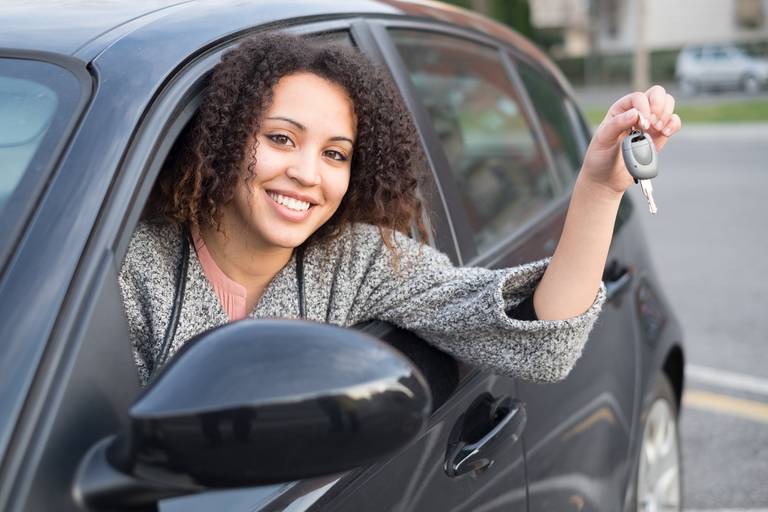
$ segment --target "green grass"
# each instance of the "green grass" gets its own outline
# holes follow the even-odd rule
[[[736,101],[699,105],[692,105],[678,104],[676,111],[680,116],[684,125],[688,123],[719,123],[742,122],[768,122],[768,99],[756,99],[752,100]],[[585,110],[585,114],[589,122],[593,125],[599,124],[608,109],[608,105],[603,108],[592,107]]]

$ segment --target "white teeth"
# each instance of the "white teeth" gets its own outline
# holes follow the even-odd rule
[[[309,202],[302,201],[279,194],[272,192],[268,192],[268,195],[276,202],[296,211],[305,211],[309,208],[310,204]]]

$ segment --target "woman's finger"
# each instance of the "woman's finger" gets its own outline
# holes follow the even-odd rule
[[[675,101],[674,97],[669,94],[666,94],[666,100],[663,113],[660,119],[660,126],[656,127],[659,132],[663,131],[668,125],[674,110],[675,105]]]
[[[682,125],[681,119],[678,114],[672,114],[669,120],[658,135],[654,136],[654,140],[657,150],[661,150],[667,142],[669,138],[681,129]]]
[[[609,121],[613,118],[626,112],[633,108],[637,110],[647,122],[650,118],[651,112],[650,104],[647,96],[641,92],[632,92],[617,100],[610,108],[604,120]],[[648,125],[644,125],[643,128],[648,129]]]
[[[659,124],[664,111],[666,100],[666,91],[661,85],[655,85],[650,88],[645,93],[648,98],[651,112],[650,117],[651,124],[658,130],[663,128],[664,124]]]
[[[672,114],[666,126],[663,128],[662,132],[664,136],[669,137],[681,129],[682,125],[682,121],[678,114]]]

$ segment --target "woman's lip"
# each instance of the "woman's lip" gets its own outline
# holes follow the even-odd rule
[[[296,211],[278,203],[272,198],[266,190],[263,190],[264,194],[267,198],[269,202],[273,207],[278,215],[287,220],[294,222],[299,222],[305,220],[309,215],[313,206],[312,204],[306,211]]]

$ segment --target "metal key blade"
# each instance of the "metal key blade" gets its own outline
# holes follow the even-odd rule
[[[653,188],[650,180],[639,180],[639,184],[641,185],[642,192],[648,202],[649,208],[650,213],[655,215],[657,212],[657,208],[653,196]]]

